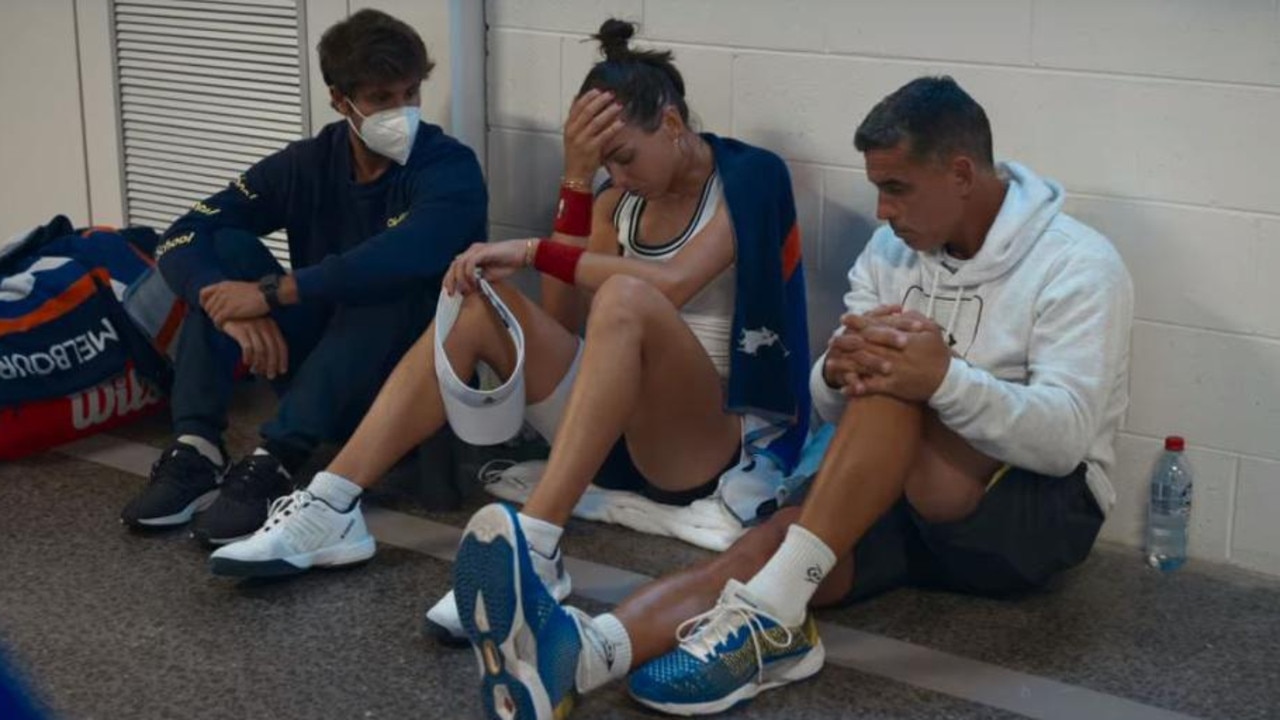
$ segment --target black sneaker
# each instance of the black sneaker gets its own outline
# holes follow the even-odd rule
[[[189,522],[195,514],[209,507],[217,499],[219,478],[225,468],[218,466],[189,444],[174,441],[152,466],[148,485],[126,505],[121,514],[121,522],[133,528],[160,528],[177,526]]]
[[[250,535],[263,525],[267,517],[270,504],[277,498],[290,493],[294,489],[292,481],[277,459],[267,454],[246,456],[227,471],[218,497],[193,526],[192,536],[203,543],[210,545],[223,545]]]

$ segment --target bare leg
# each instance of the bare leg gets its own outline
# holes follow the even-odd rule
[[[857,541],[902,495],[907,475],[918,455],[925,411],[921,406],[886,396],[870,396],[852,400],[846,408],[804,504],[799,523],[819,538],[839,556],[847,554]]]
[[[803,508],[788,508],[778,512],[763,525],[748,532],[726,552],[703,563],[646,585],[625,601],[614,613],[627,629],[632,646],[633,667],[671,650],[675,645],[675,632],[681,622],[712,607],[730,578],[745,582],[762,568],[784,540],[788,528],[816,503],[831,502],[819,494],[820,484],[839,486],[849,484],[851,468],[870,468],[873,461],[892,467],[903,466],[899,473],[904,476],[919,441],[921,409],[883,396],[851,401],[842,419]],[[852,524],[855,508],[872,517],[860,534],[901,495],[903,477],[898,478],[896,490],[879,511],[863,510],[864,499],[854,494],[838,501],[843,504],[823,511]],[[837,595],[851,576],[851,553],[847,553],[846,572],[831,572],[817,590],[822,596]],[[863,472],[877,478],[885,475]]]
[[[909,469],[888,489],[874,487],[870,497],[876,497],[883,506],[876,515],[870,509],[858,515],[872,517],[858,533],[858,539],[904,493],[922,515],[937,523],[961,518],[972,512],[981,498],[985,482],[999,465],[976,451],[922,408],[884,398],[851,401],[818,476],[853,481],[853,472],[862,469],[864,478],[884,477],[858,461],[858,455],[846,452],[851,442],[863,443],[863,454],[875,450],[894,463],[908,463]],[[816,504],[831,503],[830,479],[825,493],[819,494],[816,480],[803,508],[784,508],[762,525],[751,530],[723,554],[643,586],[613,611],[626,628],[632,645],[633,668],[676,647],[675,632],[682,622],[712,607],[729,579],[746,581],[762,568],[784,540],[788,528]],[[819,607],[836,604],[848,596],[854,581],[853,539],[846,550],[834,546],[840,561],[817,588],[810,605]],[[830,513],[852,523],[853,510],[863,505],[863,497],[849,495]],[[895,430],[894,421],[901,421],[895,441],[873,445],[867,438]],[[914,457],[905,456],[898,444],[914,447]],[[888,464],[887,474],[902,465]]]
[[[984,494],[987,480],[1000,464],[980,453],[939,421],[932,411],[880,395],[853,402],[847,408],[798,521],[831,548],[839,560],[809,601],[811,606],[821,607],[842,601],[852,589],[855,580],[854,547],[877,520],[905,495],[917,513],[930,522],[951,522],[972,514]],[[868,425],[897,434],[897,440],[884,440],[880,454],[872,453],[865,444],[877,434],[864,428]],[[861,451],[854,451],[856,441],[864,443]]]
[[[383,476],[400,457],[439,430],[446,420],[436,375],[433,322],[397,365],[357,429],[327,469],[366,489]],[[512,287],[495,282],[494,287],[518,319],[524,331],[526,342],[525,382],[527,402],[534,403],[550,395],[569,368],[577,350],[577,339],[537,306]],[[451,365],[462,378],[473,373],[477,361],[483,361],[506,378],[514,367],[514,350],[498,316],[478,292],[468,296],[445,346]]]
[[[954,522],[968,516],[976,509],[986,491],[989,480],[1002,464],[976,450],[930,412],[925,417],[922,451],[908,476],[904,490],[909,503],[923,518],[932,523]]]
[[[713,478],[735,454],[740,438],[740,419],[723,411],[720,379],[705,352],[666,297],[644,281],[616,275],[597,291],[590,314],[582,364],[542,480],[523,509],[525,515],[563,526],[618,438],[624,434],[637,467],[657,486],[674,491],[691,489]]]
[[[745,534],[723,553],[693,566],[655,580],[641,587],[612,612],[626,628],[632,646],[632,666],[636,667],[673,649],[677,629],[682,622],[711,608],[730,579],[746,581],[761,568],[781,543],[788,528],[799,516],[799,508],[789,508],[779,512],[768,521]]]

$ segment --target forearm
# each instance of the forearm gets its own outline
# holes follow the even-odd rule
[[[401,288],[441,276],[453,260],[470,242],[484,240],[482,207],[451,206],[415,210],[415,218],[397,227],[370,238],[343,253],[329,255],[318,263],[298,270],[291,276],[302,302],[328,301],[357,305],[379,302],[394,296]]]
[[[218,263],[216,255],[212,248],[213,230],[200,223],[192,223],[183,218],[171,228],[165,239],[157,246],[156,257],[159,271],[173,292],[182,297],[190,304],[198,305],[200,293],[203,288],[226,279]]]
[[[582,329],[586,316],[587,302],[583,291],[573,286],[546,274],[541,274],[541,304],[543,309],[571,333],[576,334]],[[588,238],[555,231],[550,239],[554,241],[583,248],[587,246]]]
[[[575,274],[575,286],[592,293],[599,289],[605,282],[616,275],[624,275],[642,280],[654,286],[668,298],[676,307],[682,307],[698,289],[682,275],[673,263],[656,263],[595,253],[586,253],[579,262]]]
[[[1097,430],[1097,401],[1089,396],[1103,392],[1100,387],[1088,388],[1039,384],[1023,385],[998,379],[984,370],[972,367],[960,360],[953,360],[945,380],[929,402],[942,422],[984,454],[1015,465],[1051,475],[1065,475],[1082,461]]]
[[[1025,384],[1003,380],[984,370],[953,358],[943,381],[929,401],[941,420],[985,455],[1049,475],[1065,475],[1084,459],[1111,411],[1112,396],[1126,375],[1132,308],[1132,285],[1117,257],[1104,255],[1064,266],[1042,289],[1033,309],[1036,320],[1031,330],[1026,363],[1029,372]]]
[[[259,237],[283,227],[287,204],[284,200],[290,186],[291,151],[286,149],[262,160],[234,180],[224,189],[197,203],[167,230],[155,253],[160,271],[172,289],[190,303],[199,304],[199,293],[206,287],[226,279],[219,265],[218,255],[212,247],[219,233],[226,230],[235,230]]]
[[[708,282],[733,263],[732,237],[705,238],[698,236],[676,258],[660,263],[617,256],[600,251],[592,252],[551,240],[534,241],[533,264],[535,269],[592,294],[612,277],[620,275],[639,279],[654,286],[677,307],[681,307]]]

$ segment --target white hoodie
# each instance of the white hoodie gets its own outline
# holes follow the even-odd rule
[[[1085,461],[1088,484],[1104,514],[1114,505],[1115,492],[1108,478],[1115,459],[1113,440],[1128,402],[1127,373],[1133,298],[1131,279],[1119,255],[1104,236],[1061,212],[1064,193],[1059,184],[1039,177],[1020,164],[1000,163],[998,170],[1008,182],[1006,198],[978,254],[967,260],[956,260],[941,250],[927,253],[913,251],[885,225],[879,228],[848,274],[851,288],[844,298],[847,312],[860,314],[884,304],[899,304],[932,317],[944,330],[954,353],[945,379],[929,401],[941,421],[983,454],[1011,465],[1051,476],[1064,476]],[[812,368],[811,387],[815,407],[824,421],[837,422],[847,400],[822,379],[825,353]]]

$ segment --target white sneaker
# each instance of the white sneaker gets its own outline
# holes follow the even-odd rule
[[[374,555],[376,547],[373,537],[369,534],[358,502],[345,512],[340,512],[305,490],[299,490],[275,500],[272,504],[265,524],[248,538],[223,546],[210,556],[210,570],[217,575],[240,577],[267,577],[301,573],[313,567],[335,567],[366,561]]]
[[[469,647],[470,641],[462,625],[458,610],[454,590],[450,591],[425,612],[423,632],[445,645],[458,648]],[[564,569],[562,553],[558,548],[553,558],[547,558],[535,552],[529,553],[536,573],[556,600],[562,602],[570,595],[572,588],[571,578]]]

